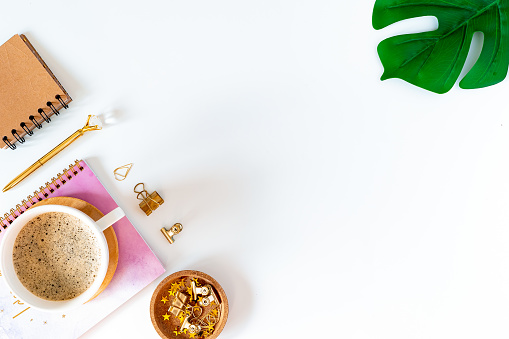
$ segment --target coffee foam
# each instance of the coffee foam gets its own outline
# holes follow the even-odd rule
[[[87,290],[92,284],[99,270],[101,259],[101,252],[98,240],[89,227],[78,218],[66,213],[58,212],[48,212],[40,215],[29,221],[22,229],[15,240],[13,252],[13,262],[16,273],[22,284],[33,294],[44,299],[58,301],[75,298]]]

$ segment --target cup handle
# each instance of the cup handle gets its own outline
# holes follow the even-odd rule
[[[121,218],[125,216],[125,214],[123,210],[119,207],[118,207],[113,210],[104,216],[100,219],[96,221],[96,225],[97,225],[101,232],[103,231],[114,223],[121,219]]]

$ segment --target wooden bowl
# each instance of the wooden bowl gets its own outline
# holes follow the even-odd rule
[[[223,329],[226,323],[229,311],[227,298],[223,289],[216,280],[204,273],[198,271],[188,270],[174,273],[167,277],[158,285],[153,294],[150,305],[150,313],[152,323],[157,332],[162,338],[169,339],[184,339],[189,338],[200,339],[204,338],[211,339],[217,338]],[[181,312],[181,320],[168,310],[174,303],[178,303],[176,290],[180,292],[187,297],[186,305],[195,306],[195,308],[187,309],[194,313],[188,320],[193,324],[198,324],[203,327],[200,332],[192,334],[187,331],[180,331],[185,315]],[[218,300],[219,304],[213,303],[207,306],[201,306],[191,298],[191,283],[194,279],[201,287],[208,285],[212,286],[213,291]]]

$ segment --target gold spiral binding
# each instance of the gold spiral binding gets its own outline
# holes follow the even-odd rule
[[[28,198],[27,205],[25,205],[29,207],[28,208],[34,205],[38,202],[37,200],[34,202],[35,197],[31,195],[28,195],[27,200]],[[28,203],[30,203],[30,206],[28,206]]]
[[[9,212],[12,217],[13,217],[13,221],[19,216],[15,214],[17,213],[16,212],[12,207]]]
[[[74,164],[70,164],[69,167],[73,174],[76,175],[77,175],[78,172],[74,169],[75,164],[73,165]]]
[[[39,188],[39,192],[41,195],[42,193],[44,197],[47,198],[49,194],[45,192],[45,188],[44,186],[40,186]]]
[[[0,216],[0,232],[5,229],[21,214],[27,209],[48,197],[68,181],[73,178],[72,174],[75,176],[85,168],[80,164],[80,160],[75,160],[74,164],[70,164],[69,167],[64,169],[62,174],[58,173],[56,177],[51,178],[51,182],[46,182],[44,186],[40,186],[38,190],[34,191],[33,195],[28,195],[27,198],[22,200],[21,204],[16,205],[15,209],[11,208],[9,212],[4,214],[4,217]]]
[[[29,206],[26,204],[28,203],[26,199],[23,199],[22,202],[23,207],[26,209],[28,209]],[[26,198],[29,199],[30,195]]]
[[[54,177],[52,177],[51,180],[51,184],[52,184],[57,188],[55,189],[59,189],[60,188],[60,184],[58,183],[56,178]]]
[[[58,181],[59,179],[63,186],[66,182],[66,181],[63,174],[59,173],[57,175]]]
[[[45,184],[45,186],[46,184],[45,189],[47,189],[51,192],[49,193],[53,193],[55,190],[51,187],[51,183],[50,182],[46,182]]]
[[[33,198],[37,199],[37,202],[40,201],[44,200],[40,197],[41,192],[40,194],[40,191],[34,191],[34,195]],[[34,204],[36,203],[35,201]]]
[[[69,172],[69,170],[64,169],[63,171],[63,175],[67,177],[68,180],[71,180],[72,178],[72,177]],[[72,166],[69,167],[72,168]]]
[[[13,223],[12,222],[10,219],[10,217],[8,213],[5,213],[3,219],[9,224]]]

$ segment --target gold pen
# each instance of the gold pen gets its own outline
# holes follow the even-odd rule
[[[23,180],[35,171],[61,151],[80,137],[86,132],[96,130],[100,130],[102,127],[97,117],[93,115],[89,115],[86,123],[84,127],[78,130],[42,157],[24,171],[10,182],[3,188],[3,192],[5,192],[13,187]],[[97,119],[97,124],[93,125],[90,125],[90,121],[93,117]]]

